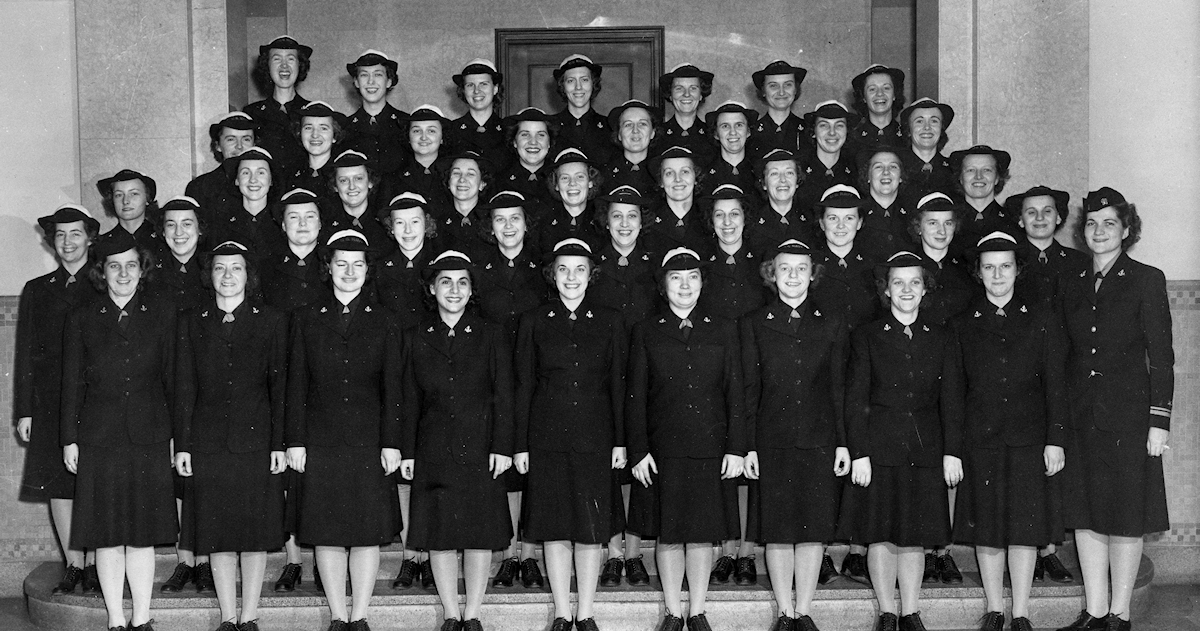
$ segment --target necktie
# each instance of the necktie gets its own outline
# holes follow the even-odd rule
[[[1000,317],[1006,317],[1006,313],[1002,307],[998,307],[996,311],[996,315]]]
[[[121,309],[119,313],[118,320],[118,324],[122,331],[128,330],[129,314],[125,309]]]
[[[1048,258],[1046,252],[1043,250],[1039,252],[1038,261],[1043,265],[1048,263]]]
[[[235,317],[232,312],[228,312],[223,315],[222,322],[223,324],[232,323],[235,321]]]
[[[731,254],[730,255],[729,254],[724,262],[728,265],[735,265],[736,263],[734,256]]]
[[[232,334],[235,318],[233,312],[228,312],[223,315],[221,327],[222,334],[228,337]]]
[[[684,222],[682,218],[681,218],[677,220],[676,227],[680,228],[684,227]]]
[[[692,331],[692,323],[687,317],[681,320],[679,327],[682,331],[685,342],[690,338],[690,334]]]
[[[925,163],[922,167],[922,169],[921,169],[923,173],[928,174],[932,172],[932,164],[928,163]]]
[[[1104,274],[1100,271],[1096,271],[1095,276],[1095,291],[1099,292],[1098,291],[1104,278]]]
[[[793,333],[797,332],[799,330],[800,322],[800,315],[796,309],[792,309],[789,315],[788,322],[789,327]]]
[[[840,258],[838,262],[839,267],[843,269],[847,269],[848,265],[846,262],[844,258]]]
[[[623,255],[619,257],[618,262],[618,266],[623,267],[624,267],[628,266],[629,262],[627,257]]]
[[[76,282],[77,278],[73,275],[70,275],[66,281],[66,285],[70,285]]]
[[[906,325],[903,330],[904,334],[911,340],[913,338],[913,334],[910,326]]]

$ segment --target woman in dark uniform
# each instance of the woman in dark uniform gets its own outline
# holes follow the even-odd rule
[[[798,155],[791,151],[782,149],[774,149],[761,158],[754,166],[758,180],[756,188],[765,192],[765,202],[757,212],[758,217],[754,225],[754,236],[759,242],[756,247],[760,252],[784,240],[795,239],[805,243],[814,242],[818,235],[812,213],[812,199],[806,204],[799,195],[805,174]]]
[[[409,149],[411,153],[407,164],[397,181],[384,188],[383,192],[387,197],[402,192],[415,192],[434,204],[445,199],[446,193],[444,170],[448,165],[443,152],[445,130],[450,122],[445,116],[442,110],[432,105],[421,105],[409,115],[407,123],[407,136]]]
[[[495,178],[497,188],[519,192],[526,198],[526,210],[532,219],[542,217],[555,201],[545,182],[547,174],[545,169],[556,134],[550,117],[543,111],[534,107],[526,107],[516,114],[504,119],[508,144],[515,153],[508,161],[508,167]]]
[[[569,147],[557,154],[553,160],[548,185],[557,201],[544,218],[539,219],[536,244],[540,251],[550,249],[559,241],[569,238],[578,238],[595,247],[602,239],[593,221],[593,212],[589,212],[593,198],[599,193],[602,177],[594,162],[585,153]]]
[[[544,543],[546,563],[554,602],[554,618],[550,631],[598,630],[592,611],[605,543],[624,528],[624,514],[613,470],[626,467],[623,419],[625,362],[628,345],[622,314],[587,297],[589,282],[596,272],[593,252],[587,244],[574,238],[559,243],[546,259],[545,276],[557,290],[557,299],[522,314],[515,353],[516,411],[516,451],[513,467],[529,477],[525,514],[527,538]],[[578,582],[577,609],[572,617],[570,605],[570,585],[573,572]]]
[[[803,186],[798,194],[803,209],[814,205],[828,188],[836,184],[853,185],[857,183],[857,158],[848,145],[849,130],[857,125],[859,117],[838,101],[826,101],[817,105],[813,111],[804,114],[803,118],[808,135],[812,141],[813,148],[804,166]]]
[[[673,113],[664,123],[657,149],[652,148],[651,153],[656,156],[664,149],[676,146],[686,147],[695,154],[698,169],[706,168],[708,164],[716,155],[716,147],[710,138],[707,126],[698,114],[700,108],[712,92],[714,74],[687,63],[677,65],[659,78],[659,94],[663,102],[671,104]]]
[[[1165,531],[1169,526],[1162,458],[1168,446],[1174,379],[1171,315],[1162,271],[1129,258],[1128,251],[1141,237],[1141,221],[1136,208],[1114,189],[1104,187],[1085,196],[1077,236],[1091,251],[1092,267],[1065,281],[1061,299],[1070,345],[1067,367],[1070,413],[1067,443],[1071,460],[1064,472],[1064,526],[1074,529],[1087,606],[1076,621],[1063,629],[1105,629],[1119,631],[1130,630],[1130,602],[1142,552],[1144,534]]]
[[[751,489],[748,539],[765,542],[767,567],[780,616],[775,631],[816,631],[817,627],[809,615],[823,561],[824,542],[834,540],[841,486],[838,478],[851,470],[843,416],[848,345],[846,324],[840,313],[817,308],[809,298],[810,288],[821,272],[814,264],[812,250],[802,242],[787,239],[768,254],[773,255],[762,264],[762,278],[773,287],[778,298],[741,319],[742,361],[746,385],[747,477],[758,482]]]
[[[765,250],[755,248],[756,244],[751,242],[749,227],[754,225],[754,215],[743,192],[732,185],[723,185],[702,201],[711,233],[715,236],[710,238],[708,275],[703,296],[703,305],[709,313],[735,320],[767,303],[770,295],[759,270]]]
[[[918,239],[921,255],[927,266],[936,271],[936,288],[930,288],[922,305],[922,317],[938,324],[944,324],[951,318],[966,309],[972,297],[979,293],[979,286],[972,279],[959,255],[955,255],[960,215],[957,208],[947,195],[940,193],[929,193],[918,202],[911,223],[912,234]]]
[[[999,230],[1018,238],[1020,231],[1016,224],[1018,218],[997,200],[997,196],[1003,189],[1010,177],[1011,156],[1008,152],[992,148],[986,145],[977,145],[968,149],[951,152],[949,159],[951,169],[954,175],[954,188],[959,197],[961,222],[957,249],[961,252],[976,244],[981,238]]]
[[[38,218],[44,242],[54,253],[59,266],[55,271],[27,282],[22,291],[19,304],[15,349],[13,394],[17,436],[28,444],[18,500],[25,502],[48,502],[55,532],[66,563],[65,575],[53,590],[54,594],[72,593],[80,582],[84,582],[84,591],[99,589],[95,565],[85,565],[84,549],[72,546],[70,535],[75,479],[62,465],[62,447],[59,441],[61,371],[65,322],[70,311],[76,306],[98,298],[100,294],[88,279],[79,277],[81,272],[86,273],[90,248],[99,235],[99,222],[82,206],[69,204],[59,207],[53,214]]]
[[[522,314],[545,303],[547,296],[540,255],[535,248],[526,244],[530,226],[525,207],[527,200],[516,191],[502,191],[481,207],[480,226],[481,240],[495,243],[480,253],[477,271],[478,286],[477,293],[481,316],[503,328],[511,349],[516,342],[518,322]],[[535,556],[536,544],[526,536],[518,553],[518,540],[526,480],[523,472],[514,468],[506,472],[503,478],[508,496],[508,502],[514,535],[504,553],[500,566],[492,582],[493,587],[510,587],[518,575],[527,588],[543,586],[544,581]]]
[[[504,101],[504,75],[498,72],[492,60],[477,58],[469,62],[460,73],[452,76],[457,96],[468,108],[468,112],[451,122],[447,132],[448,140],[452,152],[474,151],[492,164],[495,172],[504,171],[511,156],[506,144],[503,123],[495,108]]]
[[[419,194],[408,192],[397,196],[378,212],[378,220],[391,235],[397,247],[393,253],[379,261],[375,282],[376,291],[381,304],[397,316],[402,331],[416,325],[428,311],[424,296],[427,292],[421,274],[425,266],[438,252],[434,239],[436,235],[436,225],[428,209],[428,202]]]
[[[400,528],[397,496],[391,474],[400,467],[400,333],[394,317],[362,289],[369,273],[368,255],[372,248],[362,234],[348,230],[333,234],[326,244],[326,265],[333,289],[325,299],[296,310],[291,323],[285,438],[289,466],[302,474],[300,501],[298,542],[315,546],[315,553],[332,619],[330,630],[367,631],[366,617],[378,570],[381,545],[390,544]],[[346,582],[349,573],[354,598],[348,615],[346,608]]]
[[[317,194],[325,207],[335,208],[339,200],[337,188],[329,185],[334,179],[334,160],[335,152],[344,139],[348,122],[345,116],[335,111],[325,101],[312,101],[298,110],[299,119],[295,127],[296,137],[306,153],[306,163],[290,172],[284,183],[284,189],[303,188]]]
[[[243,112],[233,112],[224,116],[217,122],[209,126],[210,149],[218,164],[216,168],[191,180],[185,188],[185,195],[195,199],[205,214],[203,218],[206,222],[211,222],[213,218],[212,214],[216,209],[228,206],[230,201],[238,197],[238,191],[225,170],[224,161],[237,156],[255,145],[258,133],[258,125],[250,115]]]
[[[558,94],[565,102],[566,108],[551,116],[558,129],[557,143],[552,151],[555,155],[568,148],[577,149],[592,159],[596,165],[607,164],[615,152],[612,140],[612,130],[607,117],[597,112],[591,105],[602,89],[601,75],[604,68],[582,54],[572,54],[564,59],[553,72]]]
[[[502,329],[469,312],[475,266],[465,254],[448,249],[427,265],[428,286],[438,310],[405,334],[403,416],[406,420],[403,442],[405,457],[401,468],[403,477],[412,481],[412,521],[409,528],[409,545],[429,551],[432,570],[444,614],[443,631],[482,631],[479,615],[489,575],[491,552],[508,546],[512,533],[504,486],[498,478],[511,466],[514,439],[512,355]],[[457,550],[462,550],[466,592],[465,607],[459,609]]]
[[[854,99],[852,104],[862,118],[860,123],[852,128],[847,142],[853,154],[866,150],[873,150],[884,147],[901,148],[905,145],[900,123],[895,119],[904,106],[905,94],[905,76],[904,71],[878,64],[874,64],[852,79],[851,84]]]
[[[750,150],[751,157],[756,160],[774,149],[784,149],[797,153],[807,154],[811,144],[804,136],[802,119],[791,111],[801,92],[801,86],[808,71],[782,60],[776,60],[751,75],[757,98],[767,106],[767,110],[758,121],[752,121],[754,135]]]
[[[154,546],[174,542],[179,528],[169,467],[171,430],[169,405],[174,393],[173,371],[176,310],[172,304],[139,291],[144,274],[153,268],[148,254],[126,231],[114,231],[93,245],[94,265],[88,273],[97,286],[106,288],[106,295],[80,305],[69,314],[64,333],[61,432],[64,462],[69,472],[77,474],[70,538],[74,547],[96,549],[97,568],[110,628],[126,629],[123,606],[123,589],[127,578],[132,598],[131,631],[151,631],[150,606],[154,576]]]
[[[889,313],[877,321],[857,328],[852,335],[846,410],[847,441],[852,457],[851,486],[845,487],[837,538],[868,544],[868,566],[879,609],[878,631],[923,631],[918,602],[923,570],[923,549],[947,545],[951,537],[946,488],[962,481],[961,444],[962,411],[961,356],[950,330],[927,320],[919,310],[931,277],[920,256],[900,250],[877,268],[881,294],[889,302]],[[900,609],[895,598],[897,579],[900,587]]]
[[[713,111],[704,116],[710,135],[719,146],[719,151],[708,164],[703,186],[700,192],[701,197],[709,193],[721,184],[731,183],[746,191],[754,190],[755,182],[754,161],[749,157],[748,144],[752,136],[751,127],[752,122],[757,119],[758,113],[738,101],[726,101]]]
[[[117,224],[109,232],[119,228],[134,236],[138,246],[144,248],[156,258],[161,258],[164,248],[161,236],[157,233],[159,209],[156,199],[157,189],[155,181],[148,176],[130,169],[123,169],[112,176],[98,180],[96,186],[101,196],[102,206],[106,215],[117,220]]]
[[[949,141],[946,131],[954,119],[954,109],[950,106],[925,97],[914,102],[902,110],[900,118],[904,135],[907,140],[907,150],[900,150],[904,169],[904,179],[912,188],[913,195],[918,197],[933,192],[950,193],[953,189],[953,174],[948,158],[939,153]]]
[[[1047,304],[1016,289],[1022,262],[1016,238],[999,230],[977,241],[969,251],[986,292],[950,322],[962,352],[966,398],[964,431],[964,484],[956,499],[953,537],[956,542],[974,544],[987,603],[980,630],[999,631],[1004,628],[1004,577],[1006,564],[1011,579],[1013,631],[1031,631],[1029,599],[1038,547],[1062,539],[1061,517],[1051,500],[1051,478],[1063,468],[1067,399],[1065,373],[1066,339],[1059,315]]]
[[[322,208],[325,236],[347,228],[361,232],[372,244],[377,244],[377,256],[384,256],[391,253],[395,246],[390,234],[376,219],[376,210],[381,204],[374,193],[379,187],[380,177],[366,155],[350,149],[339,154],[332,164],[333,168],[330,179],[326,184],[326,189],[336,191],[337,202]]]
[[[258,123],[260,131],[256,144],[277,157],[280,173],[291,173],[302,166],[306,153],[296,140],[293,129],[293,124],[299,120],[299,112],[309,101],[300,96],[296,89],[297,85],[305,80],[309,71],[312,48],[301,44],[291,37],[285,35],[277,37],[268,44],[260,46],[252,77],[261,93],[269,94],[268,98],[247,105],[244,109]]]
[[[1056,232],[1068,221],[1070,214],[1069,193],[1039,185],[1024,192],[1010,196],[1004,202],[1009,215],[1017,217],[1017,225],[1023,233],[1016,238],[1022,245],[1021,252],[1026,263],[1017,282],[1020,288],[1033,292],[1037,298],[1053,304],[1067,278],[1085,270],[1090,262],[1090,256],[1076,249],[1062,245],[1055,237]]]
[[[608,115],[609,124],[613,131],[613,142],[619,148],[605,166],[605,180],[608,186],[631,185],[640,190],[650,190],[656,182],[656,178],[648,160],[652,143],[657,139],[659,111],[643,101],[631,99],[612,109]]]
[[[649,209],[643,240],[648,250],[661,253],[679,247],[685,247],[703,253],[712,250],[710,224],[697,203],[699,175],[694,154],[689,149],[682,147],[671,147],[650,161],[649,169],[653,174],[653,186],[648,188],[636,188],[648,196],[651,191],[662,190],[662,196]]]
[[[219,243],[228,240],[235,240],[263,256],[282,251],[285,247],[286,240],[272,211],[272,204],[279,199],[281,185],[277,175],[276,163],[272,155],[264,149],[255,147],[228,161],[227,169],[239,189],[240,197],[232,202],[232,206],[220,209],[215,214],[214,225],[210,226],[210,240]]]
[[[865,151],[860,155],[859,178],[858,187],[864,197],[862,211],[864,243],[886,256],[902,249],[912,249],[913,237],[910,231],[910,210],[908,196],[903,193],[904,176],[900,150],[888,148]]]
[[[467,151],[449,157],[444,183],[451,203],[434,211],[438,221],[438,231],[443,247],[456,249],[472,256],[479,256],[488,246],[481,237],[481,229],[478,223],[483,220],[479,212],[485,194],[490,195],[492,165],[479,154],[473,151]]]
[[[395,108],[387,100],[388,95],[398,83],[398,63],[383,52],[368,48],[354,62],[346,64],[346,69],[360,98],[361,105],[348,119],[346,129],[347,135],[346,146],[365,155],[368,161],[374,165],[381,179],[391,181],[395,179],[406,165],[407,127],[408,114]]]
[[[668,307],[633,327],[627,372],[626,439],[636,481],[655,492],[633,498],[650,500],[650,506],[630,506],[631,530],[658,538],[657,559],[667,612],[660,631],[682,631],[682,584],[686,574],[689,586],[688,630],[708,631],[705,604],[714,543],[738,536],[737,494],[724,481],[741,476],[745,449],[742,367],[736,323],[696,308],[703,285],[701,268],[705,265],[696,252],[681,248],[665,253],[657,276]]]
[[[257,631],[258,602],[264,580],[267,551],[278,549],[285,539],[283,527],[283,487],[280,475],[286,468],[283,436],[287,346],[287,315],[252,298],[256,275],[254,255],[237,242],[224,242],[204,255],[204,275],[215,294],[215,301],[181,312],[176,343],[174,421],[175,469],[179,475],[192,478],[184,513],[192,520],[183,527],[194,529],[195,553],[210,556],[222,622],[217,631]],[[240,618],[237,614],[239,555],[242,585]]]

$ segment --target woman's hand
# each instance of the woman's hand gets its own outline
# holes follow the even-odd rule
[[[872,480],[872,468],[870,458],[871,457],[867,456],[856,459],[851,462],[851,482],[857,486],[868,487]]]
[[[614,447],[612,451],[611,464],[611,469],[624,469],[627,465],[627,451],[625,447]]]
[[[1044,448],[1044,461],[1046,468],[1046,476],[1052,476],[1062,470],[1065,464],[1065,453],[1062,447],[1054,445],[1046,445]]]
[[[652,484],[651,473],[656,474],[658,473],[655,461],[651,455],[647,454],[637,465],[635,465],[632,471],[634,477],[647,488]]]
[[[848,448],[844,447],[837,447],[835,450],[835,457],[834,470],[835,476],[840,477],[845,476],[851,472],[851,462]]]
[[[1168,443],[1170,432],[1161,428],[1151,427],[1149,430],[1147,444],[1147,452],[1150,457],[1161,457],[1169,447]]]
[[[413,479],[415,464],[415,459],[403,459],[400,464],[400,472],[403,479],[411,481]]]
[[[270,470],[271,474],[276,475],[283,473],[287,468],[286,453],[283,451],[270,451]]]
[[[401,453],[399,449],[391,448],[381,448],[381,465],[384,471],[385,476],[393,474],[399,468],[401,461]]]
[[[193,474],[190,456],[190,452],[176,452],[174,459],[174,467],[176,472],[182,477],[191,477]]]
[[[744,469],[744,457],[733,454],[725,454],[722,460],[722,468],[721,466],[722,479],[730,479],[741,476]]]
[[[949,455],[943,455],[943,462],[944,478],[948,487],[953,487],[963,480],[963,473],[962,460],[957,457]]]
[[[496,479],[512,466],[513,458],[499,454],[493,453],[489,455],[489,469],[493,474],[493,479]]]
[[[743,461],[744,474],[747,479],[754,480],[759,479],[759,461],[756,451],[749,451]]]
[[[79,451],[77,443],[73,443],[63,447],[63,457],[65,466],[68,471],[73,474],[77,473],[77,468],[79,453]]]
[[[528,471],[529,465],[529,452],[519,452],[513,456],[513,465],[519,474],[525,475]]]
[[[299,473],[303,473],[305,469],[306,459],[306,448],[302,446],[298,447],[288,447],[286,453],[286,457],[288,466]]]
[[[28,443],[30,440],[31,433],[32,417],[19,417],[16,428],[17,434],[21,441]]]

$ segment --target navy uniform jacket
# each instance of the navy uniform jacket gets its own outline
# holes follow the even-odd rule
[[[813,255],[813,263],[824,266],[819,281],[809,291],[816,305],[828,311],[839,313],[851,331],[859,326],[873,321],[879,317],[881,304],[874,276],[874,267],[882,258],[868,248],[860,246],[856,241],[844,260],[829,250],[826,242]]]
[[[340,207],[341,202],[337,192],[330,186],[335,172],[333,157],[329,159],[323,166],[315,170],[309,167],[307,157],[303,164],[289,173],[281,187],[275,190],[285,192],[298,188],[303,188],[313,193],[318,199],[318,204],[322,210],[322,218],[324,221],[324,211],[329,208]],[[341,144],[337,144],[333,149],[331,155],[336,156],[346,148]]]
[[[613,447],[625,445],[623,414],[625,391],[624,378],[628,341],[620,312],[600,305],[589,296],[583,300],[570,320],[571,312],[558,299],[525,313],[521,318],[515,353],[516,409],[516,453],[525,452],[532,448],[544,451],[587,453],[609,452]]]
[[[972,277],[965,264],[958,258],[948,254],[939,262],[935,263],[921,251],[922,258],[929,266],[936,266],[936,287],[927,291],[921,303],[921,315],[926,321],[943,325],[951,318],[966,309],[969,302],[983,291],[981,283]]]
[[[340,321],[343,305],[330,294],[324,299],[294,311],[290,327],[285,436],[285,446],[346,446],[380,448],[399,448],[401,431],[400,401],[401,393],[401,335],[393,316],[364,292],[350,305],[353,313],[349,328],[342,329]]]
[[[244,245],[261,257],[266,257],[287,250],[287,242],[286,237],[277,218],[276,208],[270,204],[256,215],[252,215],[244,208],[240,196],[233,205],[216,213],[216,219],[211,227],[208,242],[218,244],[232,239]]]
[[[1060,297],[1070,343],[1067,370],[1068,385],[1071,399],[1071,427],[1126,434],[1135,440],[1144,440],[1150,426],[1169,430],[1174,380],[1174,361],[1171,314],[1162,271],[1134,260],[1123,252],[1113,263],[1098,292],[1094,288],[1094,273],[1090,267],[1071,277],[1065,277]]]
[[[694,328],[685,342],[681,320],[665,306],[659,313],[635,325],[632,331],[626,379],[626,438],[631,462],[638,463],[649,453],[659,457],[720,458],[725,454],[746,455],[746,447],[743,382],[737,324],[730,320],[705,314],[701,308],[694,309],[689,317]]]
[[[259,125],[259,130],[256,134],[256,145],[265,149],[275,158],[276,172],[285,174],[290,173],[304,165],[307,159],[307,154],[294,134],[294,125],[300,121],[299,111],[310,102],[297,93],[292,100],[285,104],[281,104],[270,98],[248,104],[243,111],[251,116]]]
[[[382,188],[380,199],[390,203],[391,198],[402,192],[414,192],[425,198],[429,205],[424,209],[432,214],[433,208],[446,202],[448,191],[445,175],[450,165],[444,145],[438,157],[429,167],[425,167],[409,154],[409,162],[393,182]]]
[[[33,435],[58,445],[57,429],[60,419],[60,400],[64,335],[64,326],[72,309],[79,305],[102,297],[86,277],[86,266],[74,278],[60,266],[56,271],[26,282],[20,297],[17,324],[14,367],[13,406],[13,420],[31,416],[36,426],[32,431]]]
[[[935,191],[949,194],[953,192],[954,173],[950,165],[949,158],[939,153],[929,162],[925,162],[913,152],[911,146],[901,150],[899,154],[903,172],[903,181],[908,185],[906,189],[910,197],[913,206],[924,195]]]
[[[396,243],[389,229],[378,221],[376,210],[378,206],[373,195],[368,201],[361,215],[356,218],[347,213],[341,200],[335,196],[333,200],[320,208],[322,227],[318,243],[327,243],[332,235],[343,230],[352,229],[362,233],[375,251],[374,256],[386,256],[396,249]]]
[[[749,122],[751,133],[747,146],[747,151],[752,160],[757,160],[773,149],[786,149],[798,155],[806,155],[812,151],[812,145],[811,140],[803,129],[803,119],[790,111],[782,124],[776,124],[768,112],[764,112],[758,120]]]
[[[848,333],[844,321],[837,313],[823,310],[807,300],[798,307],[799,324],[794,332],[789,322],[792,308],[777,298],[771,303],[747,315],[741,320],[742,362],[745,379],[746,428],[749,451],[765,448],[810,448],[846,446],[844,411],[848,349]]]
[[[763,259],[750,248],[750,244],[744,240],[741,250],[733,254],[727,254],[717,246],[710,246],[709,264],[700,300],[706,313],[734,320],[766,304],[771,297],[771,292],[765,286],[759,270]]]
[[[753,161],[748,149],[741,163],[735,166],[725,161],[718,147],[712,160],[708,163],[703,180],[696,188],[696,198],[700,198],[711,193],[722,184],[734,184],[747,194],[753,196],[756,192],[760,192],[753,166]]]
[[[581,150],[595,165],[606,165],[618,150],[612,140],[612,132],[606,116],[601,115],[591,108],[580,118],[576,119],[565,107],[562,111],[551,115],[552,124],[557,126],[558,131],[555,143],[550,152],[551,157],[555,156],[564,149],[571,147]]]
[[[200,218],[207,223],[214,221],[216,209],[226,208],[241,198],[241,194],[223,163],[211,171],[200,175],[189,182],[185,189],[185,195],[191,197],[197,201],[200,207]]]
[[[588,296],[600,304],[616,309],[622,313],[627,328],[647,317],[654,311],[659,298],[654,272],[656,266],[655,255],[645,250],[639,240],[622,266],[621,262],[622,256],[614,249],[610,241],[599,253],[599,275],[588,287]]]
[[[643,215],[640,239],[644,243],[647,250],[661,257],[670,250],[681,247],[692,249],[703,257],[712,249],[713,231],[704,216],[704,212],[696,202],[681,219],[663,202],[655,206]],[[661,259],[654,261],[656,269],[661,263]]]
[[[950,247],[957,252],[964,252],[969,248],[975,246],[981,238],[997,231],[1005,233],[1017,239],[1018,243],[1024,238],[1024,233],[1017,223],[1018,217],[1012,215],[1004,206],[993,200],[981,213],[964,201],[958,203],[960,221],[956,227],[955,237]]]
[[[1067,342],[1060,318],[1047,304],[1028,299],[1018,292],[1004,308],[1005,316],[997,316],[997,307],[981,295],[972,301],[968,309],[951,320],[950,326],[956,335],[961,349],[966,393],[964,440],[971,448],[990,449],[1042,445],[1064,446],[1068,407],[1065,372]]]
[[[950,329],[929,322],[922,315],[910,326],[913,336],[910,340],[894,316],[889,313],[880,320],[858,327],[851,336],[851,350],[846,410],[847,438],[852,460],[869,456],[873,465],[941,467],[944,454],[962,458],[963,399],[961,353]]]
[[[475,289],[481,315],[489,321],[500,325],[508,337],[510,349],[515,342],[519,319],[522,314],[547,302],[548,285],[542,273],[541,256],[532,248],[526,245],[515,259],[509,260],[499,250],[498,246],[492,246],[475,261],[477,285]]]
[[[224,314],[213,302],[187,310],[179,315],[175,362],[174,443],[175,451],[204,453],[242,453],[284,450],[284,408],[287,365],[287,315],[283,312],[248,299],[235,309],[231,332],[223,322]]]
[[[148,211],[147,216],[139,227],[132,234],[138,246],[150,252],[158,261],[166,256],[170,256],[169,251],[161,234],[157,231]],[[117,223],[109,232],[116,230],[126,230],[121,224]]]
[[[610,190],[623,185],[632,186],[645,195],[649,195],[656,190],[658,179],[658,173],[651,173],[649,158],[637,164],[630,162],[619,149],[614,153],[611,161],[605,165],[601,172],[605,174],[603,188]]]
[[[869,190],[864,192],[863,205],[859,209],[864,223],[856,239],[861,240],[885,256],[889,256],[901,249],[911,250],[918,247],[910,231],[912,206],[903,188],[891,206],[885,209],[871,195]]]
[[[147,291],[173,303],[179,312],[212,301],[212,291],[204,286],[202,282],[203,270],[198,253],[193,255],[186,263],[181,263],[168,251],[163,259],[157,260],[155,272],[150,283],[147,283]]]
[[[496,174],[506,169],[512,157],[511,146],[507,144],[501,117],[494,111],[483,125],[478,124],[469,111],[447,125],[445,136],[451,155],[467,151],[473,151],[478,153],[490,163],[487,167],[489,173]]]
[[[361,107],[349,117],[349,123],[343,149],[352,149],[364,154],[382,176],[393,176],[401,172],[406,164],[409,144],[407,114],[386,102],[379,115],[371,116]]]
[[[124,328],[117,321],[122,310],[106,295],[83,304],[70,313],[64,332],[63,370],[60,437],[61,444],[112,446],[131,444],[147,445],[166,442],[172,437],[169,404],[174,394],[175,381],[173,377],[176,316],[174,304],[137,292],[124,309],[128,323]]]
[[[464,313],[456,326],[454,338],[447,337],[449,329],[436,313],[428,316],[404,335],[404,392],[403,401],[405,424],[401,451],[408,458],[415,458],[420,466],[446,464],[486,463],[491,453],[509,456],[514,453],[514,399],[512,354],[506,337],[499,327],[469,313]]]
[[[422,278],[421,271],[440,250],[427,239],[418,254],[411,260],[397,248],[392,254],[376,263],[374,284],[376,293],[381,304],[395,315],[402,331],[416,325],[427,314],[426,297],[428,293],[427,285]]]
[[[492,186],[489,192],[493,194],[500,191],[509,190],[520,193],[527,200],[523,206],[527,216],[527,220],[536,218],[539,222],[548,213],[550,208],[560,203],[549,190],[546,179],[554,176],[548,166],[544,166],[536,172],[530,172],[519,160],[514,157],[507,168],[494,178]]]
[[[793,200],[792,205],[786,214],[782,215],[772,208],[769,202],[764,202],[757,212],[758,218],[752,224],[748,222],[746,233],[752,239],[756,251],[763,252],[788,239],[796,239],[814,248],[824,237],[816,227],[813,207],[804,205],[798,195]]]
[[[290,246],[284,252],[263,260],[260,264],[260,287],[264,302],[268,305],[287,313],[327,296],[328,290],[321,276],[321,265],[319,253],[315,248],[307,257],[301,258],[291,251]]]
[[[1017,241],[1022,244],[1025,264],[1017,281],[1018,288],[1026,291],[1030,297],[1053,304],[1057,302],[1057,297],[1065,277],[1076,276],[1080,273],[1091,269],[1091,257],[1085,253],[1062,245],[1055,239],[1045,251],[1046,263],[1041,262],[1039,255],[1043,252],[1023,237]]]
[[[657,156],[673,146],[679,146],[689,149],[693,154],[697,173],[701,172],[719,153],[715,140],[710,136],[707,126],[702,116],[698,115],[692,127],[686,130],[682,128],[674,114],[663,123],[656,138],[651,143],[650,156]]]
[[[816,204],[827,189],[837,184],[856,187],[858,183],[858,168],[855,154],[851,153],[848,146],[844,146],[839,155],[838,161],[831,167],[826,167],[820,160],[815,149],[811,152],[800,166],[803,173],[800,188],[795,196],[800,208],[807,209]]]
[[[595,251],[599,248],[604,239],[594,222],[595,212],[593,202],[589,202],[582,213],[575,217],[571,217],[560,201],[541,220],[533,245],[543,252],[553,251],[555,245],[562,240],[569,238],[576,238],[584,241]],[[529,241],[529,235],[525,238]]]
[[[872,150],[885,147],[898,149],[905,148],[908,144],[902,135],[900,122],[892,120],[885,128],[878,128],[870,121],[869,117],[864,117],[862,121],[852,130],[848,134],[846,145],[850,151],[850,155],[855,156],[861,151]]]

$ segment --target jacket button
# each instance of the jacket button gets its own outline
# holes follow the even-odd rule
[[[1094,326],[1091,327],[1091,332],[1093,332],[1093,333],[1097,331],[1097,328]]]

